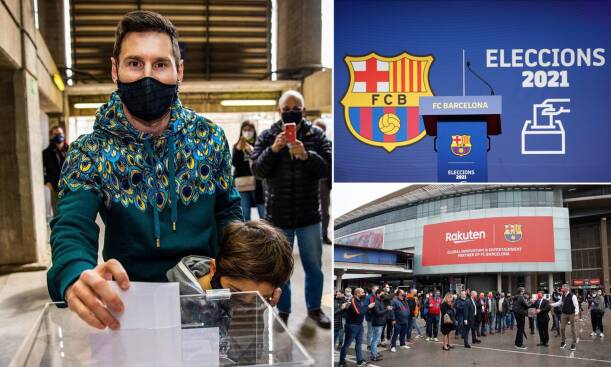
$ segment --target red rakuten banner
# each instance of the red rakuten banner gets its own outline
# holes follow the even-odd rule
[[[553,218],[549,216],[523,216],[519,217],[502,217],[462,220],[428,225],[424,226],[422,266],[464,264],[477,263],[522,262],[554,262],[554,251]]]

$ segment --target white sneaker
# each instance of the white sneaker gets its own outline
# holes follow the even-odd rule
[[[438,338],[437,339],[436,337],[432,339],[436,342],[438,341]]]
[[[411,349],[409,346],[405,345],[399,347],[402,349]]]
[[[602,333],[600,333],[599,337],[602,338],[604,338],[604,334]]]
[[[596,334],[596,332],[592,332],[591,335],[591,336],[595,336]]]
[[[394,353],[395,351],[396,353],[396,348],[394,347],[393,347],[389,350]]]
[[[416,335],[416,338],[421,338],[421,335]]]

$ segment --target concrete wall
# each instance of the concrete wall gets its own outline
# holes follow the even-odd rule
[[[0,23],[2,27],[0,34],[0,117],[0,153],[3,158],[0,162],[0,241],[0,271],[7,265],[15,265],[39,262],[44,256],[48,242],[42,162],[42,151],[46,146],[46,134],[45,122],[41,117],[41,111],[54,112],[60,114],[64,111],[64,96],[53,83],[51,75],[57,71],[54,60],[42,36],[35,28],[33,0],[3,0],[3,4],[0,8]]]
[[[305,66],[320,65],[321,61],[321,31],[322,27],[321,14],[321,5],[320,0],[305,1],[297,0],[280,0],[278,4],[277,17],[278,41],[277,66],[278,70],[299,68]]]

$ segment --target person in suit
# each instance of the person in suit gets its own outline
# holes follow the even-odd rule
[[[536,346],[541,346],[548,347],[549,337],[549,333],[548,331],[550,318],[549,317],[549,312],[551,308],[549,301],[543,297],[543,291],[539,290],[537,294],[537,300],[530,306],[536,309],[536,324],[540,340],[540,343]]]
[[[463,328],[462,328],[464,343],[465,348],[471,348],[469,341],[469,330],[471,333],[472,339],[472,343],[477,344],[482,342],[476,338],[476,330],[478,325],[476,322],[478,310],[477,291],[471,291],[470,298],[465,301],[463,307],[463,313],[462,317],[463,321]]]

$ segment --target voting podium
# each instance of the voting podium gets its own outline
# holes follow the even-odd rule
[[[180,327],[121,329],[117,331],[99,330],[89,326],[73,312],[66,308],[59,308],[60,304],[49,303],[45,306],[35,324],[10,363],[10,367],[103,366],[182,366],[186,367],[207,366],[311,366],[315,363],[296,338],[289,332],[268,303],[256,292],[231,293],[227,292],[180,297],[181,323]]]
[[[489,96],[443,96],[421,97],[419,103],[420,114],[423,118],[427,135],[434,137],[434,149],[437,153],[437,169],[439,182],[488,182],[487,163],[487,154],[491,147],[490,136],[501,134],[501,96]]]

